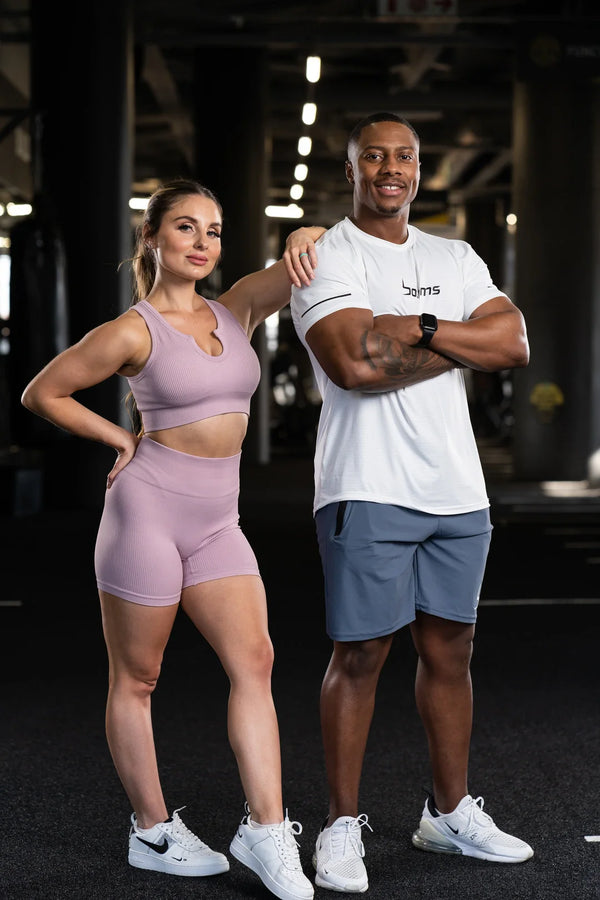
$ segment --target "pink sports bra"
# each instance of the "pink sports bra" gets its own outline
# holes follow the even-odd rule
[[[185,334],[172,327],[160,313],[145,299],[131,307],[145,320],[152,339],[152,348],[147,362],[138,374],[127,379],[147,432],[175,427],[229,412],[241,412],[249,415],[251,397],[258,385],[260,378],[260,364],[246,333],[234,315],[222,304],[217,301],[204,300],[215,315],[217,326],[214,332],[222,344],[222,353],[217,356],[208,355],[197,344],[193,336]]]

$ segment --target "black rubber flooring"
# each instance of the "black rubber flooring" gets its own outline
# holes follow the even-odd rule
[[[475,713],[470,772],[471,790],[501,827],[531,842],[536,856],[525,864],[509,866],[419,852],[410,845],[430,780],[425,739],[413,702],[415,656],[406,631],[399,632],[382,676],[362,782],[361,812],[367,813],[374,832],[365,834],[371,900],[591,900],[600,898],[600,842],[585,839],[600,835],[600,673],[599,652],[600,500],[596,497],[548,499],[536,486],[491,485],[494,535],[482,597],[473,662]],[[1,516],[2,584],[0,614],[0,822],[0,899],[5,900],[114,900],[180,898],[267,900],[270,896],[256,878],[232,858],[230,873],[208,879],[187,879],[132,870],[125,859],[130,808],[113,769],[104,738],[106,665],[93,572],[93,546],[99,511],[46,510],[26,517]],[[312,847],[327,805],[318,716],[319,685],[331,650],[323,628],[321,576],[311,515],[312,475],[310,459],[276,459],[267,466],[242,466],[241,521],[258,555],[267,589],[271,631],[277,653],[273,684],[281,731],[285,801],[291,818],[302,822],[301,858],[310,877]],[[170,808],[183,807],[183,819],[216,849],[226,851],[242,811],[243,797],[226,734],[227,681],[209,648],[182,614],[176,623],[154,701],[155,731],[165,794]],[[316,900],[337,896],[317,888]]]

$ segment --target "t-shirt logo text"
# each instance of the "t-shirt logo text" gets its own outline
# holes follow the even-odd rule
[[[430,296],[440,294],[440,286],[438,285],[416,288],[418,287],[411,287],[405,284],[403,279],[402,282],[402,286],[405,295],[417,298],[420,296]]]

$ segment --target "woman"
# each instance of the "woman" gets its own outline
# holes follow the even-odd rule
[[[238,524],[239,463],[251,398],[260,378],[259,364],[249,340],[256,326],[289,301],[291,283],[308,284],[316,261],[313,242],[323,229],[299,229],[292,254],[288,249],[285,260],[242,279],[216,301],[205,300],[195,291],[196,282],[213,272],[221,253],[222,209],[212,192],[195,182],[179,180],[160,187],[150,199],[138,236],[135,258],[136,297],[130,310],[92,330],[53,360],[27,385],[21,400],[27,408],[69,432],[114,447],[118,456],[108,476],[106,499],[96,543],[95,564],[109,664],[106,733],[114,764],[133,808],[129,841],[130,865],[180,875],[212,875],[229,870],[228,858],[208,847],[184,825],[177,810],[169,817],[160,783],[151,720],[151,697],[159,676],[162,659],[179,604],[216,652],[231,682],[227,728],[246,799],[246,813],[230,845],[232,854],[255,872],[274,895],[285,900],[310,900],[314,888],[302,872],[295,837],[302,827],[283,816],[279,733],[271,691],[273,652],[268,630],[265,594],[255,557]],[[100,416],[71,396],[116,374],[127,378],[144,428],[137,435]]]

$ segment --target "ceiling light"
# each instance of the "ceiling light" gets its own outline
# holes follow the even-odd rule
[[[302,156],[307,156],[310,154],[312,146],[312,141],[310,137],[306,136],[301,136],[298,141],[298,153]]]
[[[317,108],[316,104],[311,102],[306,102],[303,107],[302,114],[302,120],[304,124],[309,125],[313,124],[316,120]]]
[[[303,181],[307,178],[308,172],[308,166],[302,163],[296,165],[294,172],[294,178],[298,181]]]
[[[129,207],[134,210],[145,210],[147,207],[150,198],[144,197],[132,197],[129,201]]]
[[[302,197],[304,192],[304,188],[299,184],[294,184],[290,189],[290,197],[294,200],[298,200]]]
[[[321,58],[317,56],[309,56],[306,60],[306,78],[308,82],[315,83],[319,81],[321,72]]]
[[[9,216],[26,216],[32,214],[32,205],[25,203],[20,204],[9,202],[6,207],[6,211]]]
[[[304,214],[304,210],[295,204],[290,204],[287,206],[280,206],[270,205],[265,208],[265,214],[269,217],[275,218],[294,219],[302,218]]]

